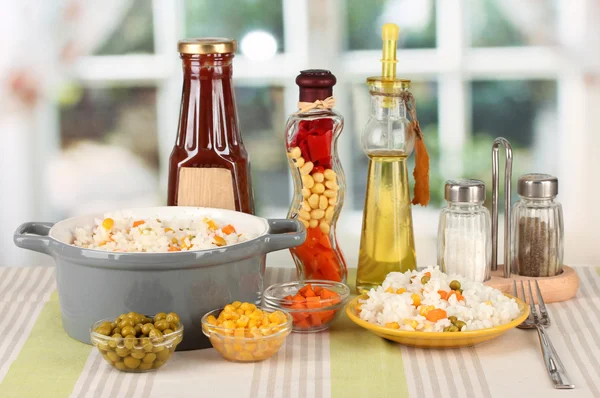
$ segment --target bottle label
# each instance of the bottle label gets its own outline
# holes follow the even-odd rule
[[[222,168],[200,168],[182,167],[179,172],[178,191],[178,198],[177,202],[178,206],[190,206],[220,208],[231,210],[235,210],[235,204],[233,182],[232,174],[230,170]]]

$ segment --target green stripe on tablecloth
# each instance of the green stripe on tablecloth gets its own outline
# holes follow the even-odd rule
[[[409,393],[400,349],[398,344],[390,342],[364,330],[354,323],[343,313],[332,326],[330,333],[331,379],[332,398],[344,397],[390,397],[401,398],[408,397]],[[356,275],[356,269],[350,269],[347,283],[354,287]]]
[[[58,293],[54,292],[42,310],[17,358],[12,364],[6,376],[0,386],[0,396],[5,397],[69,397],[83,369],[92,347],[76,341],[69,337],[62,328],[58,298]]]
[[[600,276],[600,267],[595,267],[595,269],[598,275]]]

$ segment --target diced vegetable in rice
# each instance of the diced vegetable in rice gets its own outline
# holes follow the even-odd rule
[[[250,234],[236,231],[235,227],[230,224],[221,224],[208,218],[164,219],[149,218],[143,219],[124,217],[118,213],[113,214],[107,214],[101,219],[95,219],[95,226],[77,227],[73,232],[73,244],[80,247],[117,252],[173,252],[199,250],[215,248],[240,243],[255,237]]]
[[[366,300],[360,300],[360,318],[371,323],[390,328],[411,331],[438,332],[454,332],[484,329],[508,323],[519,316],[520,310],[515,300],[507,297],[498,290],[479,282],[469,281],[459,275],[447,275],[440,271],[438,267],[429,267],[421,271],[410,271],[405,273],[393,272],[388,274],[382,285],[375,289],[371,289]]]

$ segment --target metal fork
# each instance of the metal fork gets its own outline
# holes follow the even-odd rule
[[[548,373],[556,389],[573,389],[576,387],[571,382],[566,370],[550,340],[549,336],[545,330],[545,327],[549,327],[551,323],[537,280],[535,282],[540,313],[539,317],[534,303],[531,280],[528,281],[529,295],[529,303],[526,294],[523,281],[521,279],[520,283],[522,300],[528,303],[530,307],[530,313],[528,317],[518,328],[525,329],[537,329],[544,360]],[[519,297],[516,281],[513,281],[514,296]]]

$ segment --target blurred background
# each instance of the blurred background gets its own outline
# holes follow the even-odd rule
[[[338,225],[339,239],[351,266],[356,266],[366,181],[367,158],[361,150],[359,136],[369,114],[369,97],[364,78],[380,73],[380,28],[386,21],[400,24],[398,76],[412,79],[418,114],[431,158],[432,203],[426,208],[413,208],[419,266],[434,263],[438,212],[444,204],[443,184],[446,179],[465,177],[485,180],[491,203],[491,142],[500,135],[510,140],[514,150],[513,185],[521,174],[538,171],[559,176],[559,200],[564,206],[565,220],[566,264],[600,264],[600,254],[594,246],[600,218],[595,198],[600,196],[597,128],[600,118],[600,0],[248,0],[226,1],[194,0],[51,0],[0,0],[0,32],[2,36],[0,66],[0,267],[49,264],[51,259],[14,248],[11,234],[24,221],[55,221],[85,213],[166,203],[167,163],[177,129],[182,78],[176,40],[189,37],[224,36],[237,39],[240,45],[234,64],[237,107],[244,141],[251,157],[258,216],[283,217],[291,200],[291,185],[284,147],[284,126],[287,115],[295,111],[298,91],[293,79],[302,68],[327,68],[339,78],[334,91],[338,109],[347,123],[338,147],[348,182],[347,200]],[[269,264],[292,266],[288,251],[269,256]]]

